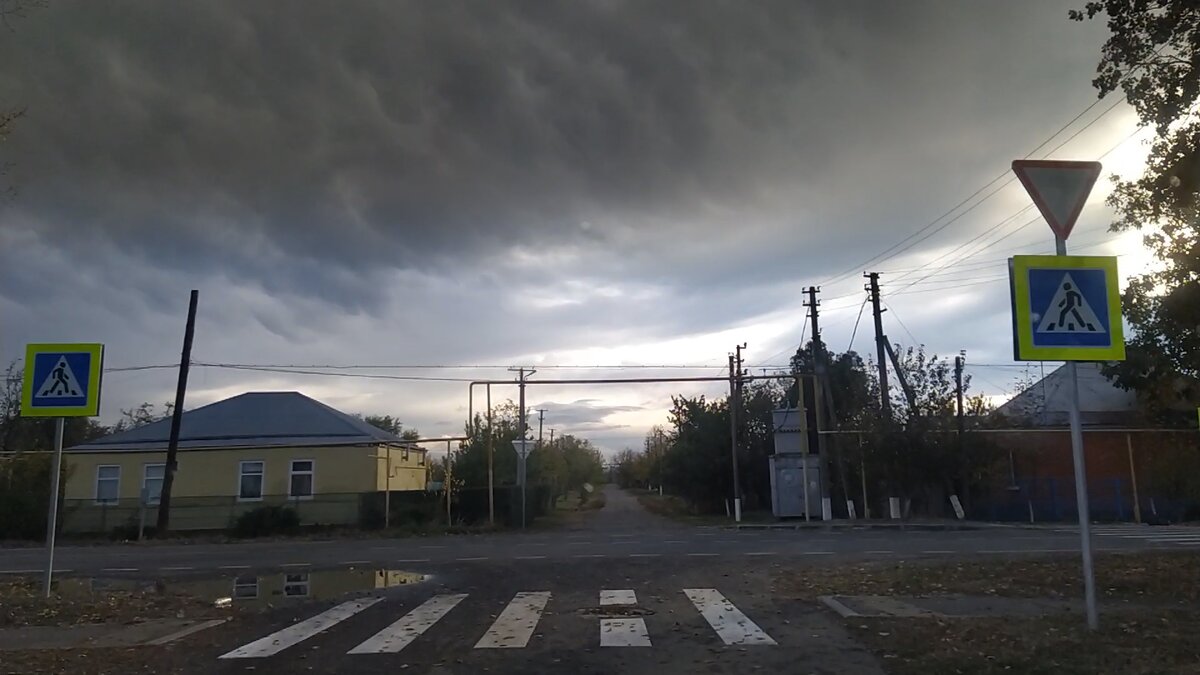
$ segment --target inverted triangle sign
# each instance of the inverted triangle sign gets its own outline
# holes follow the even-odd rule
[[[1101,163],[1092,161],[1013,160],[1012,169],[1033,200],[1044,218],[1058,237],[1064,240],[1068,238],[1102,169]]]

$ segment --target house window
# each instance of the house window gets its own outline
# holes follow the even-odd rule
[[[314,462],[310,460],[292,460],[290,465],[289,496],[294,499],[311,499],[313,495],[314,481]]]
[[[285,597],[307,597],[310,593],[310,582],[308,573],[302,574],[286,574],[284,580],[283,593]]]
[[[241,576],[234,579],[233,594],[233,599],[253,599],[258,597],[259,593],[259,581],[257,576]]]
[[[239,463],[239,484],[238,501],[257,501],[263,498],[264,465],[263,461],[244,461]]]
[[[142,492],[146,497],[146,503],[150,505],[159,504],[165,470],[165,464],[146,464],[144,467],[144,472],[142,484]]]
[[[95,500],[97,504],[114,505],[118,503],[120,486],[120,466],[114,465],[102,465],[97,467],[96,482],[96,495]]]

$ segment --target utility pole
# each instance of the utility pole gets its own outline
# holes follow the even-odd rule
[[[489,525],[495,526],[494,482],[494,444],[493,421],[490,392],[491,383],[486,386],[487,396],[487,429],[488,433],[487,446],[488,490]]]
[[[174,476],[177,469],[177,455],[181,423],[190,364],[190,358],[193,342],[198,301],[198,290],[192,290],[190,294],[189,306],[182,351],[168,444],[166,462],[160,493],[160,500],[156,526],[156,536],[165,535],[169,528],[170,505]]]
[[[523,366],[519,368],[509,368],[509,371],[516,371],[519,375],[519,432],[518,439],[524,442],[527,434],[525,398],[526,378],[537,371],[531,370],[527,371]],[[522,530],[526,525],[526,456],[518,456],[518,479],[521,490],[521,510]]]
[[[808,308],[811,325],[814,363],[814,403],[818,456],[827,477],[831,462],[827,449],[827,437],[820,432],[827,427],[833,427],[836,416],[834,412],[831,388],[826,360],[827,354],[820,332],[819,321],[819,302],[816,297],[820,289],[810,286],[806,291],[809,300],[803,305]],[[837,470],[843,493],[848,494],[843,467],[839,461],[835,466]],[[830,424],[825,425],[826,415]],[[826,486],[830,481],[823,481]]]
[[[731,412],[731,427],[733,454],[734,484],[734,508],[735,522],[741,522],[742,510],[742,496],[738,466],[738,458],[740,446],[740,434],[742,399],[743,362],[742,350],[746,348],[746,342],[735,347],[736,353],[731,364],[732,389]]]
[[[741,497],[738,464],[738,443],[737,400],[738,382],[740,378],[740,352],[741,348],[739,345],[737,357],[733,354],[729,354],[729,380],[730,384],[729,411],[731,430],[731,448],[735,522],[741,522]]]
[[[969,504],[968,491],[969,475],[969,467],[965,456],[964,437],[965,427],[963,377],[966,351],[962,350],[959,355],[955,357],[955,373],[957,408],[957,454],[961,472],[961,497],[964,501],[964,508]]]
[[[539,429],[538,446],[541,447],[543,440],[543,428],[545,409],[539,409],[535,410],[539,413]]]
[[[872,303],[877,351],[877,362],[882,411],[885,425],[891,425],[891,408],[888,390],[887,363],[887,339],[883,331],[881,301],[879,286],[879,273],[872,272],[864,275],[870,281],[866,289],[869,294],[869,298]]]

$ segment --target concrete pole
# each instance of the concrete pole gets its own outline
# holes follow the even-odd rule
[[[62,461],[63,442],[65,423],[65,418],[60,417],[55,420],[55,433],[53,471],[51,478],[51,487],[48,512],[47,537],[47,561],[43,585],[44,597],[49,599],[51,592],[56,536],[58,507]]]
[[[488,435],[487,444],[488,490],[489,525],[494,526],[495,522],[494,487],[494,443],[493,422],[489,382],[486,386],[487,396],[486,395],[487,408],[487,431]]]
[[[1133,499],[1133,507],[1135,522],[1141,523],[1142,519],[1140,509],[1139,495],[1135,467],[1131,433],[1126,433],[1127,447],[1130,471]]]

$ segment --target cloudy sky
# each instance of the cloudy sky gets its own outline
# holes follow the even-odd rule
[[[1097,100],[1090,83],[1105,35],[1103,23],[1070,23],[1065,15],[1078,1],[968,2],[396,2],[138,2],[57,0],[0,32],[0,105],[28,110],[1,151],[15,195],[0,205],[0,356],[7,364],[31,341],[104,341],[109,368],[177,363],[189,289],[201,291],[194,360],[206,364],[375,366],[333,372],[450,380],[385,379],[198,367],[193,371],[188,408],[248,390],[297,389],[349,412],[392,414],[429,436],[461,432],[467,416],[467,379],[510,379],[506,366],[538,367],[533,379],[720,375],[732,346],[744,341],[750,367],[784,363],[803,335],[802,287],[821,284],[823,336],[835,351],[850,346],[866,269],[882,272],[886,331],[893,340],[949,355],[966,348],[976,391],[1002,396],[1021,372],[1012,366],[1004,259],[1015,253],[1051,252],[1051,235],[1006,167],[1021,156],[1104,160],[1107,172],[1134,173],[1144,152],[1129,108],[1108,98],[1062,129]],[[671,393],[720,393],[723,384],[531,386],[529,406],[546,408],[546,426],[590,437],[607,450],[638,444],[648,425],[663,422]],[[1122,255],[1124,274],[1147,262],[1136,237],[1108,234],[1102,180],[1070,241],[1074,251]],[[122,408],[173,397],[174,370],[108,372],[103,417],[113,422]],[[862,352],[872,349],[868,314],[852,342]],[[618,366],[685,367],[569,370],[560,366]],[[495,386],[493,399],[515,397],[514,386]],[[416,369],[381,366],[480,366]]]

